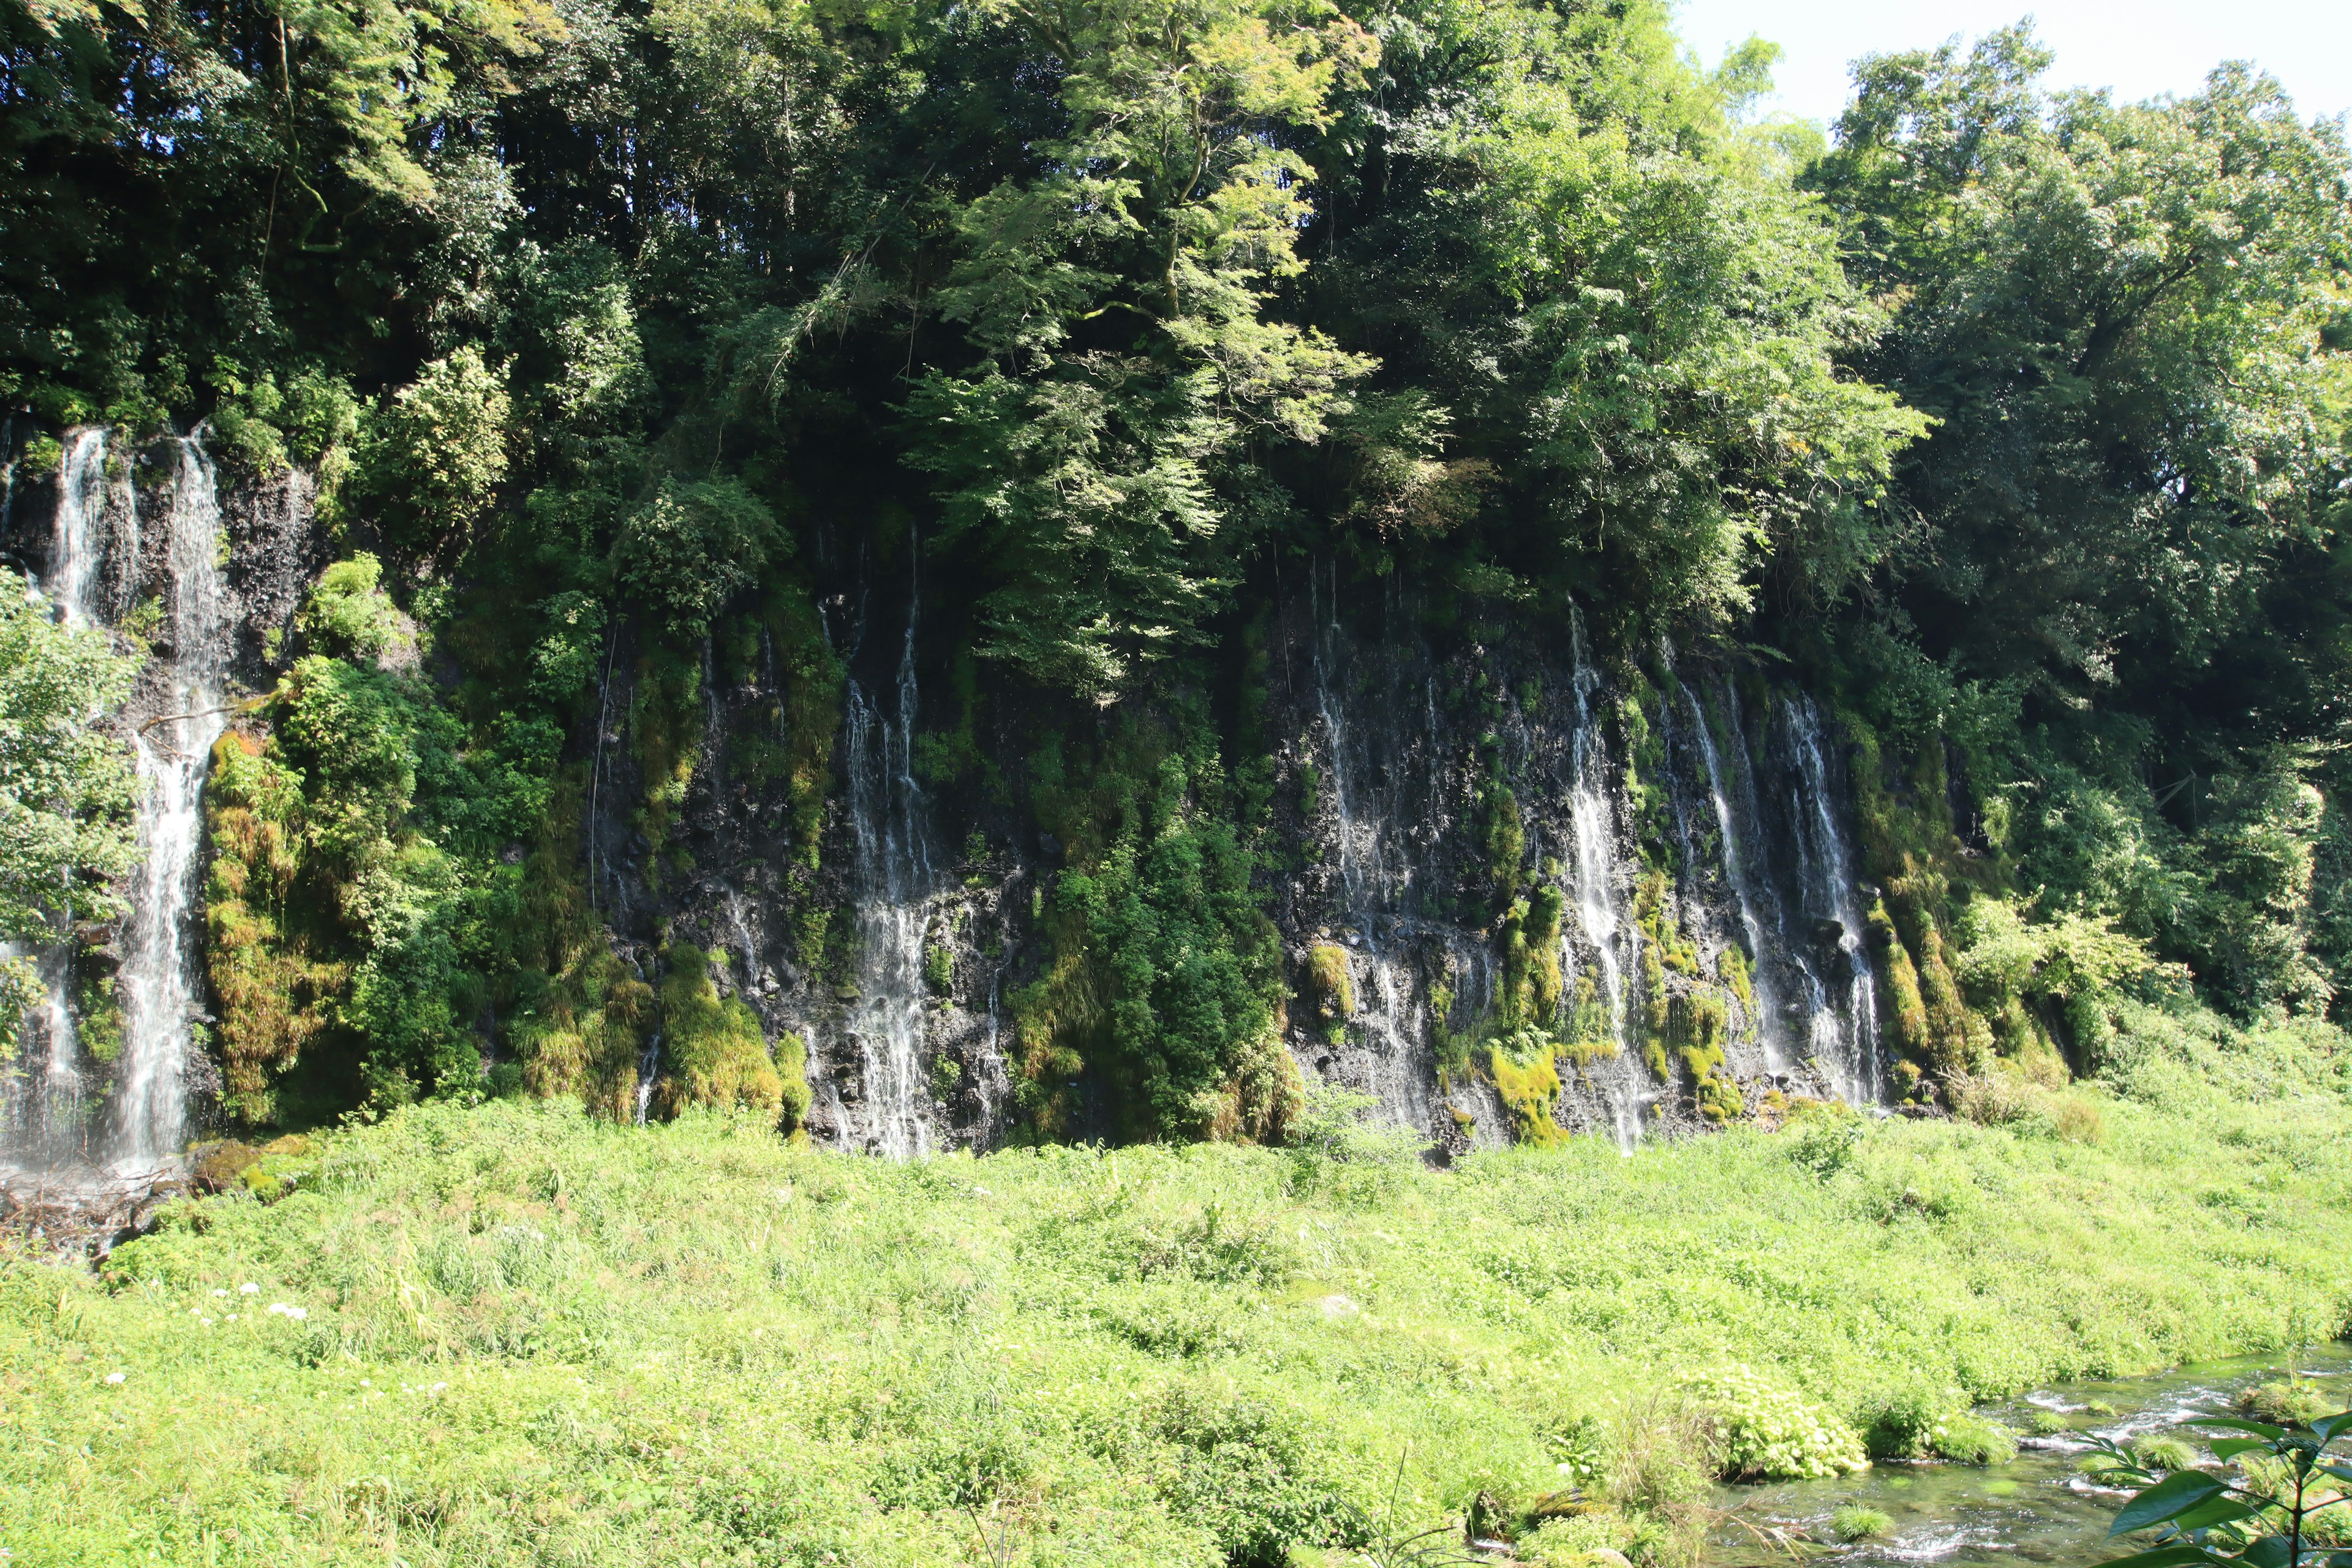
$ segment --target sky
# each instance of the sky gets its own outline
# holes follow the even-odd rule
[[[2352,111],[2352,0],[1685,0],[1677,12],[1680,36],[1707,66],[1718,62],[1727,47],[1754,34],[1783,46],[1774,95],[1755,106],[1759,117],[1777,112],[1828,121],[1841,110],[1849,85],[1846,64],[1856,56],[1932,46],[1959,33],[1971,39],[2032,13],[2041,39],[2057,54],[2049,85],[2106,87],[2121,100],[2193,92],[2211,68],[2223,59],[2246,58],[2279,79],[2305,118]]]

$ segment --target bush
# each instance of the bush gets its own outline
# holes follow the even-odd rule
[[[1684,1385],[1696,1405],[1709,1415],[1716,1428],[1716,1463],[1720,1474],[1732,1479],[1823,1479],[1866,1469],[1869,1462],[1862,1437],[1835,1415],[1792,1390],[1774,1386],[1750,1367],[1738,1364],[1685,1378]]]
[[[1944,1417],[1930,1433],[1931,1447],[1936,1456],[1960,1463],[1978,1466],[2004,1464],[2016,1456],[2015,1437],[2005,1426],[1967,1412],[1957,1412]]]
[[[2310,1387],[2289,1382],[2269,1382],[2242,1391],[2232,1404],[2238,1414],[2264,1423],[2284,1426],[2305,1423],[2327,1410],[2327,1404]]]

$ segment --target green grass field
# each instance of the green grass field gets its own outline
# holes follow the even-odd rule
[[[702,1119],[637,1131],[524,1103],[415,1108],[273,1160],[246,1192],[187,1203],[95,1273],[17,1254],[0,1267],[0,1541],[13,1563],[1285,1563],[1460,1516],[1482,1494],[1506,1509],[1579,1483],[1620,1501],[1612,1527],[1636,1557],[1674,1555],[1622,1477],[1661,1395],[1736,1363],[1872,1434],[1896,1410],[1943,1409],[2043,1382],[2338,1336],[2352,1302],[2352,1140],[2327,1035],[2209,1038],[2173,1027],[2117,1072],[2095,1144],[2058,1137],[2050,1123],[1903,1122],[1738,1131],[1620,1155],[1594,1140],[1424,1171],[1368,1138],[1339,1139],[1352,1157],[1217,1146],[1024,1152],[900,1166],[785,1147],[756,1128]]]

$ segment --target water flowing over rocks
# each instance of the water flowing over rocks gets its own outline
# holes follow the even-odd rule
[[[1364,579],[1329,560],[1283,568],[1265,636],[1262,728],[1275,782],[1257,877],[1285,955],[1284,1047],[1302,1072],[1369,1097],[1376,1118],[1453,1152],[1554,1131],[1609,1137],[1622,1149],[1705,1126],[1702,1090],[1752,1110],[1774,1095],[1882,1100],[1885,1066],[1841,742],[1814,700],[1698,646],[1643,659],[1595,645],[1580,607],[1567,602],[1519,615],[1509,636],[1469,638],[1396,578]],[[763,755],[788,742],[788,677],[768,630],[748,658],[702,647],[690,776],[666,846],[647,835],[644,765],[633,739],[643,632],[624,615],[604,633],[587,717],[570,742],[585,777],[580,838],[587,900],[625,964],[653,984],[668,942],[698,943],[720,996],[742,1001],[772,1045],[790,1034],[805,1048],[813,1139],[900,1160],[998,1143],[1009,1131],[1018,1039],[1010,998],[1047,963],[1043,912],[1065,856],[1020,798],[1024,716],[996,698],[975,731],[971,690],[949,679],[971,627],[928,619],[917,539],[888,553],[819,550],[817,627],[843,675],[822,807],[797,824]],[[193,1045],[206,1005],[198,946],[205,761],[236,703],[283,668],[295,611],[324,556],[306,473],[222,474],[198,433],[127,447],[98,428],[71,431],[55,479],[12,486],[9,548],[68,622],[139,629],[154,650],[124,726],[140,763],[142,866],[127,889],[133,913],[79,961],[68,942],[37,955],[49,989],[5,1104],[7,1157],[22,1166],[164,1167],[203,1127],[209,1062]],[[77,1040],[76,963],[105,964],[123,1000],[121,1056],[100,1063]],[[958,722],[989,784],[934,777],[921,748]],[[657,1034],[637,1061],[636,1114],[658,1114],[668,1061]],[[1486,1053],[1550,1063],[1559,1078],[1505,1091]],[[1081,1082],[1069,1137],[1113,1136],[1098,1095]]]
[[[114,1194],[174,1168],[217,1078],[197,1040],[207,1017],[202,952],[203,790],[212,748],[241,700],[274,681],[286,630],[321,555],[310,510],[311,480],[299,470],[223,479],[199,431],[131,443],[99,426],[68,431],[60,471],[44,483],[12,476],[5,547],[68,626],[105,628],[144,644],[149,656],[119,724],[136,763],[138,865],[121,889],[130,912],[114,929],[44,951],[37,960],[47,994],[26,1030],[23,1057],[0,1101],[0,1164],[48,1173],[43,1190]],[[119,1010],[104,1043],[82,1038],[82,993],[110,990]]]

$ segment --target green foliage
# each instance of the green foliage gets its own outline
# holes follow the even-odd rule
[[[674,942],[666,954],[667,970],[658,991],[663,1047],[670,1070],[667,1079],[678,1104],[749,1111],[772,1121],[780,1117],[785,1096],[783,1080],[772,1058],[759,1022],[747,1005],[736,997],[721,1002],[709,973],[710,960],[700,949]],[[799,1098],[801,1111],[805,1112],[808,1095],[803,1077]]]
[[[391,395],[364,423],[355,473],[359,506],[372,506],[390,544],[410,556],[438,557],[461,551],[488,517],[508,469],[507,440],[511,410],[509,395],[477,348],[468,344],[423,367],[416,380]]]
[[[1497,1010],[1497,1021],[1506,1030],[1526,1026],[1549,1032],[1561,1009],[1564,984],[1559,956],[1564,896],[1558,886],[1546,882],[1534,888],[1528,898],[1512,901],[1502,923],[1503,985]]]
[[[1070,867],[1055,879],[1046,922],[1055,955],[1047,974],[1013,999],[1021,1026],[1027,1100],[1041,1132],[1056,1130],[1072,1081],[1088,1069],[1104,1074],[1139,1132],[1196,1133],[1215,1126],[1227,1112],[1234,1077],[1271,1049],[1282,985],[1279,938],[1249,883],[1254,862],[1229,815],[1233,805],[1222,762],[1205,743],[1173,752],[1164,731],[1132,724],[1074,778],[1057,742],[1032,756],[1039,813],[1066,846]]]
[[[104,632],[59,626],[16,572],[0,569],[0,940],[36,941],[53,938],[57,922],[105,917],[120,910],[104,880],[126,870],[134,859],[130,826],[133,783],[125,746],[102,722],[129,693],[137,666],[111,647]]]
[[[1706,1426],[1655,1391],[1677,1369],[1753,1367],[1751,1433],[1872,1425],[1898,1396],[1935,1420],[2058,1378],[2105,1377],[2339,1332],[2347,1111],[2336,1058],[2294,1057],[2284,1040],[2231,1037],[2217,1070],[2269,1063],[2270,1098],[2250,1102],[2238,1079],[2171,1082],[2165,1110],[2123,1096],[2096,1149],[1948,1121],[1853,1119],[1847,1157],[1823,1173],[1787,1156],[1790,1135],[1743,1127],[1622,1157],[1594,1139],[1479,1154],[1430,1171],[1406,1139],[1317,1095],[1297,1121],[1298,1146],[1019,1150],[902,1166],[785,1146],[765,1118],[693,1111],[641,1130],[529,1101],[416,1105],[239,1169],[221,1196],[176,1205],[92,1275],[16,1252],[0,1263],[0,1374],[13,1380],[0,1528],[20,1555],[103,1563],[145,1555],[260,1564],[381,1552],[393,1508],[405,1561],[438,1566],[561,1547],[583,1563],[681,1564],[742,1550],[911,1564],[954,1561],[972,1542],[965,1507],[1102,1563],[1218,1564],[1235,1542],[1347,1546],[1365,1521],[1385,1538],[1459,1523],[1481,1489],[1522,1509],[1555,1489],[1572,1454],[1620,1551],[1707,1500]],[[524,1005],[541,1026],[526,1069],[550,1071],[562,1017],[622,1037],[621,1093],[658,1015],[653,994],[609,957],[583,962]],[[317,1508],[269,1480],[291,1453],[367,1507]],[[225,1320],[210,1291],[251,1280],[260,1305]],[[2259,1195],[2259,1215],[2202,1201],[2214,1189]],[[562,1463],[497,1467],[483,1455],[529,1449]]]
[[[766,566],[790,548],[768,507],[734,479],[709,479],[686,483],[666,480],[653,498],[624,521],[614,547],[613,570],[617,580],[679,639],[699,639],[722,606],[759,581]]]
[[[2109,1537],[2154,1530],[2157,1546],[2112,1560],[2133,1568],[2196,1563],[2299,1564],[2331,1559],[2352,1530],[2341,1509],[2352,1500],[2341,1488],[2347,1466],[2336,1445],[2352,1431],[2352,1410],[2325,1415],[2310,1413],[2252,1420],[2213,1414],[2190,1418],[2187,1425],[2231,1435],[2206,1440],[2217,1463],[2210,1468],[2156,1462],[2155,1458],[2105,1438],[2095,1439],[2102,1482],[2142,1487],[2116,1511]]]
[[[1347,1020],[1354,1015],[1356,1005],[1346,950],[1336,944],[1319,942],[1309,947],[1306,980],[1311,1007],[1327,1039],[1336,1042],[1344,1038]]]
[[[362,552],[348,560],[332,563],[321,574],[297,619],[299,628],[317,652],[356,660],[379,660],[394,652],[406,637],[404,621],[380,588],[382,567],[377,556]]]
[[[1884,1511],[1858,1504],[1843,1504],[1834,1510],[1832,1521],[1832,1531],[1841,1542],[1857,1542],[1885,1534],[1893,1528],[1894,1520]]]
[[[1759,1479],[1789,1477],[1821,1479],[1852,1473],[1869,1467],[1861,1438],[1837,1416],[1743,1365],[1734,1364],[1685,1380],[1689,1396],[1714,1419],[1719,1444],[1717,1461],[1724,1474],[1731,1478]]]

